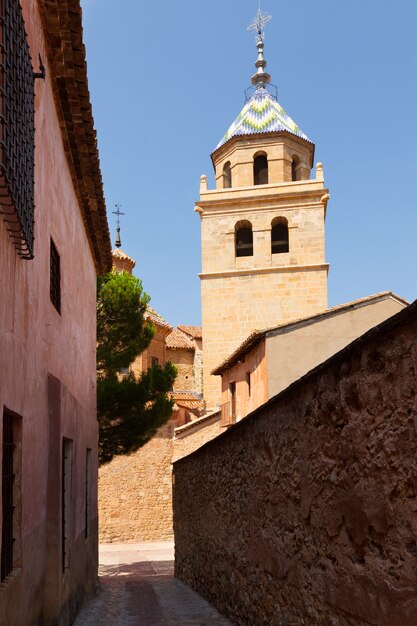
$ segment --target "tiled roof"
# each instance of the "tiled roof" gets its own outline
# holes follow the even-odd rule
[[[168,329],[172,329],[172,325],[171,325],[158,313],[151,307],[148,306],[147,309],[145,316],[145,319],[148,319],[154,323],[160,326]]]
[[[340,305],[335,306],[310,316],[300,318],[261,330],[256,330],[252,333],[238,346],[234,352],[230,355],[216,368],[210,373],[216,375],[220,375],[239,361],[257,345],[259,341],[270,333],[283,329],[287,330],[298,325],[312,323],[326,317],[371,303],[372,301],[383,300],[390,297],[398,301],[406,306],[409,304],[406,300],[394,294],[390,291],[386,291],[359,299]]]
[[[133,263],[133,265],[135,265],[135,261],[128,255],[125,252],[118,248],[112,250],[112,257],[114,258],[118,258],[123,260],[127,260]]]
[[[201,339],[202,337],[202,330],[201,326],[179,325],[178,328],[185,333],[190,336],[196,339]]]
[[[97,143],[87,79],[87,66],[82,34],[82,20],[80,0],[39,0],[45,39],[49,74],[48,78],[51,82],[55,100],[56,109],[66,157],[88,237],[90,242],[97,273],[102,274],[112,270],[111,247]]]
[[[195,350],[195,346],[189,337],[189,336],[177,328],[172,331],[166,338],[166,344],[167,348],[176,349],[182,349]]]
[[[219,143],[215,150],[219,148],[232,138],[238,136],[285,131],[309,141],[308,137],[303,133],[295,122],[289,117],[285,111],[277,101],[266,89],[262,88],[257,90],[245,105],[243,109]]]

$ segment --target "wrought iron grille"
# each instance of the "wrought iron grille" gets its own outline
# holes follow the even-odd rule
[[[13,494],[14,472],[13,462],[14,456],[13,417],[4,412],[3,421],[3,435],[2,458],[2,533],[1,556],[1,582],[3,582],[13,569],[13,546],[14,542],[13,529],[13,515],[14,509]]]
[[[60,257],[55,245],[52,239],[50,241],[50,298],[52,303],[58,312],[61,313],[61,289],[60,284],[61,280],[60,275]]]
[[[21,8],[20,0],[0,0],[0,210],[4,217],[10,235],[20,256],[27,259],[33,258],[34,248],[34,110],[34,76]]]

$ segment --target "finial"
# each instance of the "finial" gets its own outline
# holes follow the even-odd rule
[[[113,214],[117,215],[117,219],[116,221],[117,225],[116,232],[117,230],[116,240],[115,244],[117,248],[121,247],[120,226],[120,216],[124,215],[126,214],[120,211],[121,206],[120,204],[116,204],[115,206],[117,210],[112,212]]]
[[[261,0],[259,0],[259,6],[258,11],[253,21],[248,28],[249,31],[256,31],[256,37],[258,53],[258,57],[256,62],[257,72],[252,78],[252,84],[259,89],[265,87],[265,84],[270,82],[271,77],[265,70],[267,63],[263,57],[264,43],[264,29],[267,23],[268,23],[272,20],[272,16],[262,13],[261,6]]]

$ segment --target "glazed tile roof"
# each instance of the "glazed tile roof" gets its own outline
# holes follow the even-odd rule
[[[400,302],[405,306],[409,306],[409,302],[390,291],[385,291],[340,305],[335,306],[315,314],[279,324],[262,330],[255,330],[216,368],[210,373],[213,375],[221,375],[228,369],[234,365],[246,355],[265,337],[270,333],[283,329],[287,330],[292,327],[296,327],[300,325],[310,324],[332,315],[369,304],[376,301],[391,298]]]
[[[177,328],[172,331],[166,338],[166,344],[167,348],[174,349],[182,349],[195,350],[195,346],[191,340],[188,335],[187,335],[182,331]]]
[[[190,336],[196,339],[201,339],[202,337],[202,330],[201,326],[179,325],[178,328],[185,333]]]
[[[245,105],[241,112],[217,146],[215,151],[235,136],[249,135],[285,131],[309,141],[309,139],[275,99],[267,90],[262,88],[257,90]]]

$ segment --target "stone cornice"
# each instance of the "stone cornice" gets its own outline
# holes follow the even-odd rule
[[[275,266],[258,268],[251,268],[233,269],[222,272],[199,273],[199,278],[202,280],[206,279],[227,278],[235,276],[245,276],[265,274],[276,273],[288,273],[304,271],[321,271],[323,270],[328,271],[330,266],[326,263],[321,264],[303,265],[282,266],[278,267]]]

